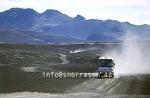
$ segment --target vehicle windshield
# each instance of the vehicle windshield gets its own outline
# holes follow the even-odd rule
[[[98,67],[113,67],[114,65],[114,63],[112,59],[100,59],[98,63]]]

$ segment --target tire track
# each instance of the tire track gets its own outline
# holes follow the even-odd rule
[[[113,92],[113,90],[118,83],[119,85],[119,83],[121,79],[122,78],[119,78],[115,79],[107,89],[105,89],[103,93],[111,93],[112,90]]]
[[[77,92],[75,93],[84,92],[91,92],[101,94],[106,94],[110,92],[111,90],[112,89],[119,83],[120,79],[121,78],[116,78],[118,79],[91,79],[84,82],[75,87],[70,90],[66,91],[66,93],[74,93]]]

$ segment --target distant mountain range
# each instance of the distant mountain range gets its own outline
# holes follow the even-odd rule
[[[75,17],[71,17],[64,14],[56,10],[52,10],[52,9],[46,11],[42,13],[39,13],[32,9],[12,8],[3,12],[0,12],[0,42],[3,43],[33,43],[38,44],[63,43],[68,43],[89,42],[94,41],[99,42],[112,42],[121,41],[122,36],[128,31],[134,32],[141,37],[141,40],[145,41],[149,41],[150,39],[150,25],[134,25],[127,22],[121,22],[114,20],[102,20],[92,19],[86,20],[84,16],[78,15]]]

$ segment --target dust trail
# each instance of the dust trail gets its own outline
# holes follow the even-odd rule
[[[86,51],[85,49],[76,49],[78,50],[70,51],[70,53],[78,53]]]
[[[94,50],[98,49],[95,47],[90,47],[88,48],[84,49],[86,48],[82,48],[75,50],[70,51],[70,53],[78,53],[86,51]]]
[[[108,55],[109,55],[115,58],[115,61],[116,65],[114,71],[116,76],[121,75],[119,74],[123,75],[127,75],[142,74],[146,74],[150,73],[150,60],[148,63],[148,59],[144,59],[150,57],[150,55],[149,55],[143,50],[143,46],[145,46],[138,43],[140,39],[140,38],[136,33],[132,32],[128,32],[124,37],[123,35],[123,42],[121,46],[121,51],[117,50],[110,51],[105,54]]]

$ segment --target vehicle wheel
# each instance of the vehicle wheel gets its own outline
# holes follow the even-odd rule
[[[114,77],[114,73],[113,72],[109,72],[109,77],[112,78]]]

